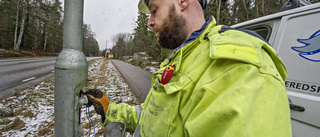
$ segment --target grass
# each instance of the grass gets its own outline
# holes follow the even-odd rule
[[[0,109],[0,125],[7,125],[5,126],[1,129],[0,130],[1,132],[5,132],[7,131],[21,129],[23,126],[24,128],[25,123],[18,117],[17,116],[21,114],[21,112],[25,109],[21,108],[19,108],[13,111],[9,111],[4,109]],[[15,117],[15,119],[13,121],[7,118],[9,117]]]
[[[98,132],[95,133],[95,137],[99,137],[103,135],[104,129],[104,128],[100,129],[99,128]]]
[[[2,132],[4,132],[12,130],[17,130],[22,129],[25,125],[25,124],[19,117],[15,117],[15,119],[8,125],[4,127],[0,130]]]
[[[50,122],[45,121],[43,126],[39,129],[38,134],[38,136],[44,136],[49,134],[53,134],[52,128],[54,128],[54,121],[50,121]]]
[[[35,116],[32,111],[33,110],[26,110],[28,111],[24,111],[21,115],[25,117],[33,118]]]
[[[34,102],[32,105],[35,109],[39,109],[39,108]]]
[[[100,124],[100,118],[98,119],[92,119],[92,121],[94,124],[95,125]]]
[[[1,122],[0,120],[0,125],[5,125],[9,124],[12,120],[5,118],[3,118]]]
[[[54,91],[54,86],[52,86],[51,85],[50,90]]]
[[[141,67],[142,68],[146,68],[147,65],[144,61],[140,60],[133,60],[129,62],[130,64]]]
[[[102,136],[103,132],[103,129],[105,128],[99,129],[97,129],[97,126],[100,125],[100,118],[95,118],[93,119],[92,120],[92,121],[96,128],[95,129],[95,136]],[[89,129],[89,132],[86,134],[90,134],[91,137],[93,130],[93,128],[91,122],[89,122],[88,117],[85,120],[83,119],[82,118],[83,124],[81,124],[82,128],[87,129]],[[99,115],[94,111],[96,110],[92,110],[88,113],[90,113],[90,116],[97,115]]]
[[[90,122],[88,123],[82,124],[82,127],[85,129],[91,129],[92,128],[92,124]]]
[[[8,111],[4,109],[0,109],[0,118],[5,117],[10,117],[14,116],[14,113],[12,111]]]
[[[36,93],[38,92],[29,94],[29,96],[28,97],[32,99],[33,98],[44,98],[44,95],[40,93]]]
[[[22,51],[21,53],[27,56],[34,56],[34,54],[30,52],[26,51]]]
[[[46,135],[46,134],[51,132],[51,129],[49,128],[43,128],[45,129],[40,129],[38,133],[39,136],[43,136]]]
[[[22,111],[26,109],[27,108],[19,108],[14,111],[14,115],[12,116],[15,116],[20,115]]]
[[[0,52],[1,50],[0,58],[4,58],[21,57],[34,57],[32,50],[27,50],[21,49],[18,51],[14,51],[14,50],[10,48],[11,49],[1,49]],[[36,56],[57,56],[58,54],[56,53],[52,53],[46,52],[39,50],[35,50]]]
[[[0,132],[5,132],[13,130],[18,130],[17,132],[25,130],[29,130],[24,121],[25,120],[31,118],[36,118],[37,114],[36,110],[40,110],[42,106],[53,106],[54,102],[53,96],[52,96],[54,88],[53,86],[54,80],[53,75],[43,81],[35,84],[34,85],[24,89],[19,89],[14,96],[1,100],[6,107],[0,108],[0,123],[1,127]],[[95,74],[90,76],[90,71],[88,80],[90,79],[87,89],[94,88],[101,86],[108,90],[112,87],[112,90],[119,92],[110,93],[113,97],[116,94],[120,95],[123,90],[128,90],[130,93],[130,89],[121,87],[117,84],[122,83],[121,79],[115,78],[110,79],[109,77],[114,77],[118,72],[113,69],[108,69],[110,64],[112,63],[105,59],[102,61],[96,61],[91,64],[96,64],[95,66]],[[49,122],[43,121],[39,124],[39,128],[35,131],[31,131],[25,134],[25,136],[50,136],[54,134],[54,119]],[[94,124],[96,127],[96,132],[95,136],[102,136],[103,132],[103,127],[101,130],[100,121],[100,116],[99,116],[92,119]],[[93,131],[91,123],[87,118],[81,120],[82,122],[81,126],[85,129],[89,129],[91,126],[91,134]],[[91,107],[90,116],[98,115]],[[35,91],[35,87],[40,85],[40,89],[39,87]],[[53,113],[50,117],[54,118]],[[129,104],[133,103],[129,100]],[[17,102],[15,103],[9,103],[7,102]],[[51,107],[46,109],[53,109]],[[136,103],[136,100],[132,101]],[[115,98],[118,100],[118,97]],[[121,98],[119,101],[121,102]]]

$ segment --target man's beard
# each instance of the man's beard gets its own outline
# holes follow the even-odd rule
[[[170,9],[169,16],[164,22],[163,20],[163,26],[160,26],[158,41],[159,45],[164,48],[170,49],[174,49],[180,46],[187,38],[187,32],[185,27],[186,23],[186,21],[182,16],[178,16],[175,11],[175,7],[173,5]]]

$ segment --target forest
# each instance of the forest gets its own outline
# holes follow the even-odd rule
[[[207,19],[212,15],[216,20],[217,24],[226,25],[230,26],[239,23],[253,19],[268,15],[275,13],[280,12],[281,8],[286,1],[287,0],[209,0],[207,7],[204,11],[205,18]],[[111,50],[115,58],[120,58],[124,56],[131,56],[135,53],[140,52],[145,52],[155,61],[162,61],[173,51],[166,49],[162,48],[157,45],[156,37],[150,28],[147,27],[147,24],[149,16],[140,12],[136,21],[136,26],[133,34],[120,33],[115,35],[112,39],[115,44]],[[320,0],[309,0],[310,3],[315,3],[320,2]]]
[[[0,49],[8,49],[17,51],[22,50],[29,50],[34,49],[40,51],[51,53],[58,53],[62,50],[63,44],[63,12],[62,3],[58,0],[0,0]],[[207,8],[204,11],[205,18],[207,19],[211,16],[215,17],[217,24],[230,25],[279,12],[286,0],[208,0]],[[114,54],[114,58],[118,59],[124,56],[131,56],[135,53],[140,52],[146,52],[154,61],[163,61],[171,51],[160,47],[157,43],[156,37],[152,31],[147,25],[149,15],[139,12],[135,24],[134,33],[121,33],[115,34],[112,38],[113,47],[109,50]],[[96,39],[96,35],[91,29],[90,24],[83,24],[83,51],[86,56],[93,56],[104,55],[106,50],[100,51],[98,43]],[[309,2],[314,3],[320,2],[320,0],[308,0]]]
[[[5,49],[9,49],[17,51],[22,50],[31,50],[32,48],[36,50],[51,53],[58,53],[62,50],[63,44],[63,12],[62,3],[58,0],[0,0],[0,48]],[[99,54],[99,46],[97,40],[95,39],[96,35],[91,29],[90,24],[83,24],[83,51],[86,56],[93,56]]]

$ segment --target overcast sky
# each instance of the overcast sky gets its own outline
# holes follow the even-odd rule
[[[135,20],[137,19],[138,11],[138,4],[139,0],[84,0],[84,23],[92,25],[91,26],[92,31],[96,34],[96,38],[99,44],[101,50],[106,48],[106,41],[108,41],[107,45],[109,49],[112,47],[113,43],[111,39],[112,36],[120,32],[124,32],[133,33],[133,29],[135,28]]]

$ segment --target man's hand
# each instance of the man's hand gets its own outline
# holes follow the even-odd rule
[[[88,102],[89,107],[90,106],[93,105],[96,112],[102,116],[102,120],[104,123],[105,118],[105,114],[108,108],[109,102],[108,97],[107,99],[106,92],[104,91],[102,91],[98,89],[91,89],[87,90],[84,94],[87,96],[89,104]]]

